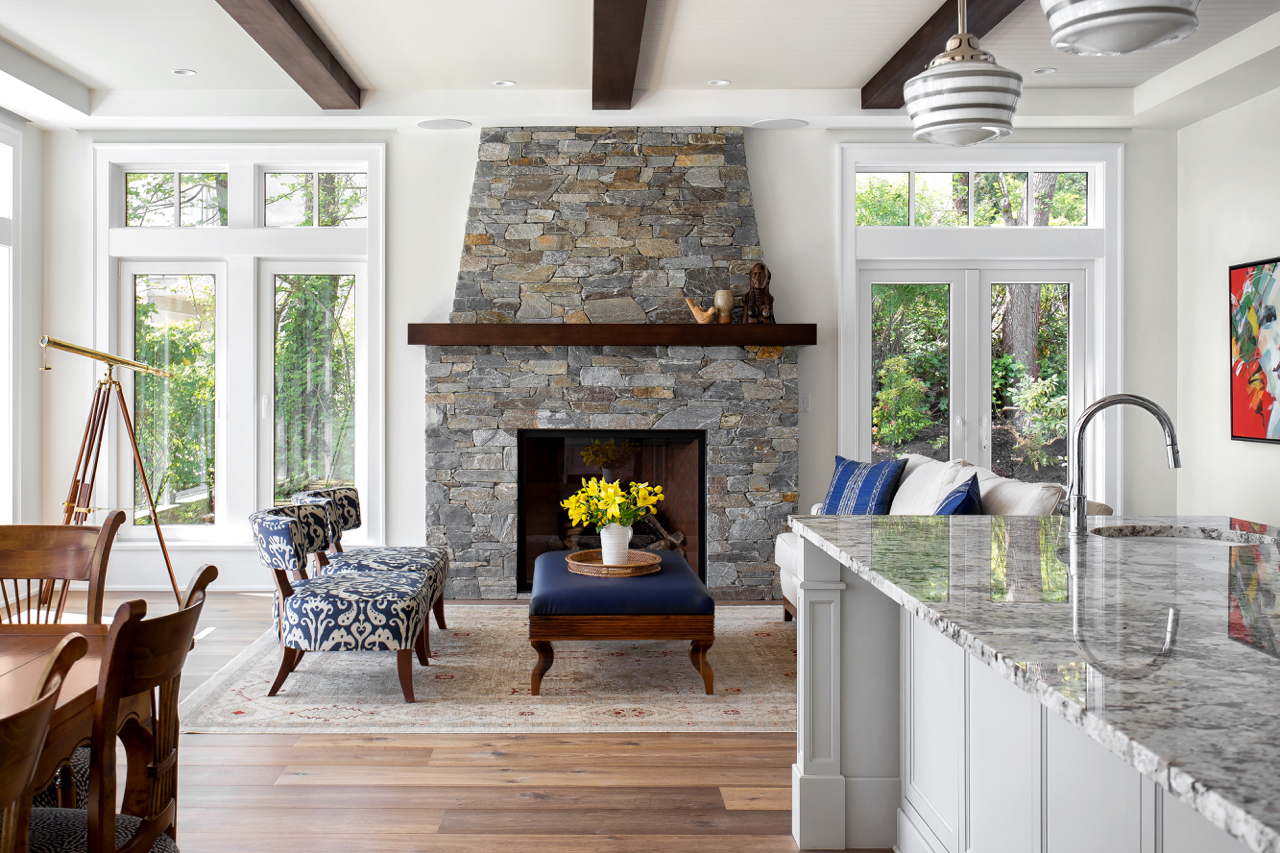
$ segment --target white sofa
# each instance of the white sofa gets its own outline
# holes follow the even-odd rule
[[[906,465],[890,507],[891,515],[932,515],[947,494],[974,474],[978,474],[983,512],[988,515],[1051,515],[1066,496],[1066,491],[1061,485],[1046,483],[1028,483],[998,476],[991,471],[962,460],[943,462],[915,454],[906,454]],[[793,619],[797,597],[797,576],[801,547],[799,534],[786,530],[775,541],[774,561],[779,566],[785,620]],[[1109,506],[1089,501],[1089,515],[1109,515],[1113,512]],[[819,503],[812,506],[810,514],[819,515],[823,506]]]

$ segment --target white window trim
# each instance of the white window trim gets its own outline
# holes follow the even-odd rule
[[[352,544],[382,544],[385,536],[385,146],[381,143],[339,144],[137,144],[103,143],[94,145],[93,336],[92,347],[118,353],[121,328],[120,264],[126,262],[225,261],[227,279],[242,283],[235,291],[252,295],[244,305],[221,299],[216,312],[235,320],[219,324],[219,348],[226,328],[226,347],[246,347],[258,357],[261,353],[257,329],[263,281],[259,278],[263,261],[285,261],[296,271],[304,265],[359,265],[363,288],[357,300],[359,386],[358,390],[357,485],[361,492],[363,527],[352,534]],[[350,171],[358,165],[368,173],[368,221],[363,228],[262,228],[262,173],[275,170]],[[229,182],[227,228],[124,227],[124,172],[145,171],[227,171]],[[270,490],[262,481],[270,466],[258,465],[250,486],[237,488],[219,473],[216,488],[225,495],[226,525],[213,525],[220,545],[250,545],[253,537],[247,521],[249,513],[270,505]],[[124,506],[132,503],[132,457],[119,453],[121,439],[118,418],[109,423],[108,446],[114,450],[99,473],[96,501]],[[262,378],[255,372],[249,377],[226,377],[218,425],[261,421]],[[269,460],[273,449],[263,446],[259,428],[249,429],[243,457],[232,447],[218,470],[238,459]],[[210,535],[194,526],[165,525],[166,542],[200,542]],[[149,528],[139,526],[129,538],[140,548],[158,547]]]
[[[22,358],[22,352],[33,347],[32,332],[24,322],[24,311],[21,246],[22,214],[22,130],[8,121],[26,122],[0,109],[0,143],[12,147],[12,218],[0,217],[0,244],[10,249],[6,280],[0,283],[0,326],[3,330],[4,366],[0,371],[0,483],[0,524],[17,523],[23,514],[24,503],[22,467],[24,440],[29,440],[31,430],[23,427],[36,415],[22,411],[23,385],[40,380],[40,374],[33,378],[23,375],[22,368],[31,364]]]
[[[1123,145],[1118,143],[1083,144],[993,144],[961,151],[927,144],[845,144],[839,146],[837,171],[839,194],[838,286],[837,447],[839,454],[856,459],[870,447],[869,395],[861,393],[870,371],[870,340],[858,332],[870,309],[870,289],[859,287],[859,271],[865,269],[1084,269],[1086,294],[1082,314],[1086,338],[1083,354],[1072,362],[1081,364],[1081,394],[1086,402],[1122,391],[1122,229]],[[856,226],[856,174],[860,172],[963,171],[972,169],[1008,171],[1089,171],[1088,227],[1034,228],[899,226]],[[1087,442],[1086,493],[1122,512],[1122,416],[1109,416],[1091,428]]]

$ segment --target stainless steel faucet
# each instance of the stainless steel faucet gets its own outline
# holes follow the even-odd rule
[[[1125,394],[1116,394],[1099,399],[1087,407],[1078,419],[1073,429],[1071,441],[1075,448],[1075,467],[1069,491],[1071,528],[1078,537],[1088,533],[1087,514],[1087,502],[1083,487],[1085,467],[1083,437],[1086,428],[1095,415],[1107,408],[1124,404],[1137,406],[1150,412],[1160,423],[1165,436],[1169,468],[1173,469],[1181,467],[1175,428],[1169,416],[1163,408],[1151,400],[1137,395]]]

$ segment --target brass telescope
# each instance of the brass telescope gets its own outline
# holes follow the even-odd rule
[[[135,371],[165,378],[172,378],[173,374],[135,360],[125,358],[86,347],[66,342],[45,335],[40,338],[40,345],[45,348],[52,348],[87,357],[104,363],[111,367],[117,366],[127,368]]]

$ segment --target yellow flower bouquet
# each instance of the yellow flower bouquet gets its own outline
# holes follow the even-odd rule
[[[647,483],[632,483],[628,489],[623,489],[618,482],[608,482],[595,478],[588,480],[584,478],[582,488],[561,503],[562,507],[567,509],[573,525],[595,527],[598,531],[613,523],[627,528],[648,514],[656,514],[658,502],[665,499],[661,486],[651,486]]]

